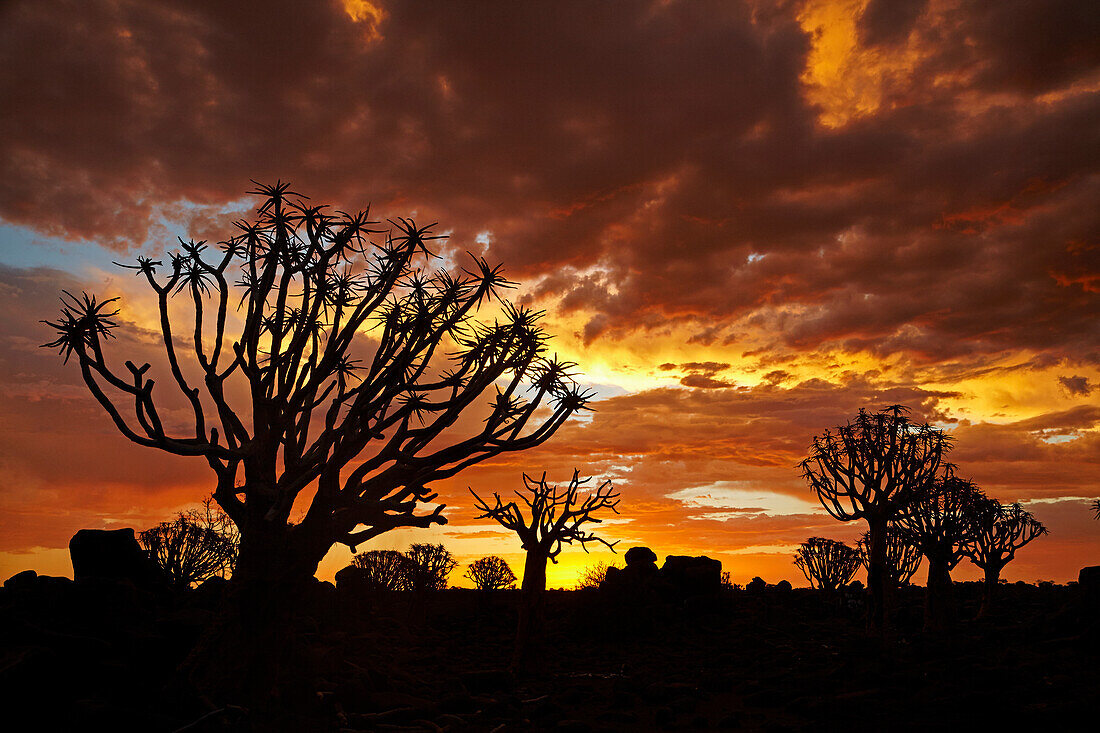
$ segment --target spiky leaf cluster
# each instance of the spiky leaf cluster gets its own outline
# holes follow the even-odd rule
[[[485,556],[470,563],[464,575],[472,582],[478,590],[500,590],[514,588],[516,581],[516,576],[504,559],[498,556]]]
[[[972,482],[961,478],[949,471],[927,484],[906,507],[897,524],[905,540],[916,547],[929,559],[943,561],[948,570],[953,569],[964,555],[965,549],[974,539],[979,530],[987,499]]]
[[[975,526],[962,550],[974,564],[983,569],[994,568],[998,570],[1014,558],[1016,551],[1049,531],[1046,527],[1018,503],[1005,506],[993,499],[987,499],[976,507]]]

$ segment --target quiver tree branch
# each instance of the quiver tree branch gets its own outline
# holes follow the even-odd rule
[[[164,262],[142,257],[130,267],[154,292],[170,384],[183,399],[191,425],[168,424],[151,367],[127,362],[121,371],[106,360],[103,346],[116,328],[114,302],[65,294],[60,318],[47,323],[58,335],[49,345],[77,361],[86,385],[124,435],[135,443],[177,454],[203,456],[216,474],[215,498],[241,530],[240,579],[259,574],[310,575],[333,542],[355,545],[396,527],[425,527],[446,522],[441,505],[423,514],[420,507],[436,498],[429,486],[485,459],[541,445],[592,397],[572,380],[572,365],[548,354],[540,313],[512,306],[502,296],[513,284],[479,256],[460,272],[431,271],[433,229],[402,218],[380,224],[365,211],[346,213],[315,205],[280,182],[252,190],[262,200],[252,221],[238,221],[236,234],[213,248],[202,242],[186,242]],[[484,412],[485,420],[472,435],[455,431],[459,416],[470,410]],[[193,316],[180,329],[173,301],[180,297]],[[295,502],[306,490],[304,519],[289,521]],[[494,321],[479,321],[474,317],[485,306],[500,313]]]
[[[823,538],[813,537],[802,543],[797,551],[794,563],[802,572],[813,588],[829,591],[834,591],[850,582],[861,565],[858,551],[841,542]]]

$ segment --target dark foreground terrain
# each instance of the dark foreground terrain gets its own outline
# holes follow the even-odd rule
[[[622,603],[596,591],[550,592],[546,602],[541,669],[524,677],[507,673],[515,625],[516,593],[450,590],[418,597],[410,593],[371,598],[318,583],[298,624],[304,634],[297,663],[279,673],[299,694],[292,711],[245,707],[199,694],[178,669],[222,603],[224,590],[213,586],[181,594],[144,592],[124,582],[76,583],[62,579],[31,578],[0,590],[0,694],[6,730],[227,731],[300,730],[338,731],[709,730],[984,730],[1007,725],[1013,730],[1094,730],[1099,679],[1096,620],[1084,607],[1076,586],[1012,585],[1002,588],[1001,610],[989,620],[973,621],[979,589],[971,584],[956,585],[960,622],[954,632],[932,637],[921,632],[922,589],[907,589],[897,600],[892,633],[883,641],[866,635],[857,598],[827,598],[808,590],[729,591],[720,597],[683,603]]]

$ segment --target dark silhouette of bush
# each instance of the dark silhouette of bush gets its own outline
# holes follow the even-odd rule
[[[395,550],[372,550],[356,554],[352,561],[352,566],[357,569],[356,578],[360,587],[369,592],[411,590],[410,561],[405,554]]]
[[[813,588],[831,592],[835,591],[850,581],[861,565],[858,551],[841,542],[825,538],[813,537],[802,543],[797,551],[794,563],[802,572]]]
[[[591,589],[598,589],[605,579],[609,568],[617,566],[602,561],[586,567],[579,578],[574,589],[580,590]]]
[[[253,220],[237,222],[238,233],[215,247],[189,240],[165,262],[142,256],[131,267],[156,294],[170,377],[156,383],[174,385],[182,396],[192,425],[181,431],[162,415],[162,402],[147,365],[109,363],[104,346],[118,326],[114,301],[65,294],[52,343],[66,360],[75,355],[85,384],[125,437],[140,445],[206,460],[217,477],[216,500],[241,530],[241,543],[234,585],[249,585],[264,618],[271,618],[278,599],[297,596],[286,587],[307,588],[321,560],[335,542],[354,547],[393,528],[446,523],[440,505],[424,515],[416,511],[435,498],[428,485],[500,453],[530,449],[545,441],[590,398],[570,377],[570,364],[547,357],[541,315],[500,300],[502,292],[514,284],[479,257],[457,278],[444,269],[430,273],[432,229],[401,218],[379,227],[366,212],[336,214],[277,183],[252,190],[263,199]],[[480,428],[470,436],[452,429],[459,416],[488,393],[494,393]],[[473,319],[483,303],[499,300],[502,316],[490,324]],[[296,498],[313,490],[302,521],[289,521]],[[182,295],[190,317],[180,334],[180,306],[169,304]]]
[[[966,547],[973,541],[978,530],[981,510],[986,499],[972,482],[959,478],[949,470],[925,487],[906,508],[905,512],[899,519],[899,528],[907,541],[920,549],[929,562],[925,612],[925,627],[930,630],[942,630],[951,624],[954,614],[952,601],[950,572],[965,555]]]
[[[594,490],[582,496],[579,489],[592,478],[579,479],[579,470],[574,470],[572,478],[564,488],[547,484],[545,472],[538,481],[523,473],[523,490],[514,492],[528,508],[530,518],[526,518],[515,501],[504,503],[499,493],[494,492],[492,506],[471,489],[477,509],[483,513],[477,518],[490,518],[518,535],[526,552],[525,566],[521,586],[524,596],[520,609],[516,649],[513,665],[516,669],[531,669],[534,660],[530,654],[531,628],[536,622],[541,596],[546,587],[546,565],[548,560],[554,562],[566,544],[578,543],[586,550],[589,542],[601,543],[614,551],[615,542],[610,542],[583,529],[583,525],[603,521],[594,514],[607,509],[617,514],[618,496],[608,479]]]
[[[202,509],[180,514],[175,521],[162,523],[138,534],[138,540],[161,569],[171,586],[177,589],[187,589],[212,577],[231,577],[236,560],[239,536],[231,519],[209,499],[204,502]]]
[[[909,543],[894,523],[890,523],[887,527],[885,538],[886,550],[886,561],[885,568],[887,580],[890,588],[896,588],[908,584],[912,577],[920,567],[923,556],[919,548]],[[870,543],[870,537],[869,532],[864,532],[857,544],[857,548],[860,554],[860,561],[866,569],[869,565]]]
[[[448,577],[458,564],[449,551],[441,544],[435,545],[424,543],[412,544],[406,554],[406,576],[408,589],[419,592],[441,590],[447,587]]]
[[[886,574],[886,531],[888,523],[896,518],[918,491],[933,479],[951,445],[950,440],[943,432],[926,424],[916,424],[908,418],[909,409],[897,404],[872,413],[861,408],[853,421],[814,437],[809,455],[800,465],[804,477],[817,494],[823,506],[835,518],[842,521],[865,519],[869,526],[870,541],[868,568],[869,627],[881,630],[885,625]]]
[[[978,518],[968,541],[961,550],[973,563],[984,571],[984,594],[979,616],[984,616],[992,611],[997,587],[1002,569],[1014,559],[1016,551],[1049,531],[1017,502],[1006,507],[992,498],[976,506]]]
[[[497,590],[514,588],[516,581],[516,577],[506,561],[498,556],[486,556],[470,563],[465,575],[475,586],[479,590]]]

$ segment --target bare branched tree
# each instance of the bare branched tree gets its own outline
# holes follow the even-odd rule
[[[410,590],[420,592],[446,589],[449,576],[458,564],[449,551],[441,544],[435,545],[424,543],[412,544],[406,553],[408,586]]]
[[[237,546],[233,535],[219,529],[216,517],[210,523],[180,513],[175,521],[162,523],[138,534],[138,540],[164,573],[170,584],[176,589],[185,589],[215,576],[224,577],[231,574],[237,551]]]
[[[397,591],[410,589],[409,561],[405,554],[395,550],[372,550],[356,554],[353,558],[352,565],[359,570],[358,576],[364,588],[369,591]]]
[[[923,556],[919,548],[909,543],[903,535],[892,522],[887,526],[886,537],[886,562],[885,569],[887,580],[891,588],[896,588],[908,584],[912,577],[920,567]],[[870,548],[870,537],[869,532],[864,532],[857,544],[857,548],[860,554],[860,559],[865,568],[869,566]]]
[[[983,602],[979,614],[983,616],[991,612],[1001,572],[1006,565],[1014,559],[1016,551],[1048,531],[1044,525],[1018,503],[1005,506],[991,498],[977,506],[977,520],[969,540],[961,550],[977,566],[984,571],[985,583]]]
[[[586,589],[598,589],[605,579],[609,568],[614,566],[602,561],[586,567],[577,582],[575,589],[579,590]]]
[[[541,597],[546,587],[546,565],[548,560],[555,563],[565,544],[579,543],[586,552],[588,543],[598,542],[613,550],[617,542],[609,542],[584,529],[583,525],[603,521],[594,514],[606,510],[616,513],[620,494],[614,491],[609,479],[584,496],[579,491],[591,478],[580,479],[579,470],[575,470],[566,488],[547,484],[545,472],[538,481],[523,473],[524,490],[513,492],[528,507],[529,520],[514,500],[504,504],[500,494],[493,492],[494,501],[491,505],[471,489],[477,509],[483,513],[477,518],[490,518],[518,535],[526,552],[525,566],[521,586],[525,599],[521,602],[513,667],[519,670],[530,670],[535,662],[531,650],[532,627],[538,624]]]
[[[580,490],[591,478],[579,479],[579,470],[574,470],[573,477],[565,488],[547,484],[545,472],[539,480],[523,474],[524,491],[513,492],[528,506],[530,518],[527,518],[514,500],[505,504],[499,494],[494,493],[494,504],[490,505],[472,490],[476,508],[483,513],[476,518],[490,518],[518,535],[527,554],[521,588],[529,592],[542,592],[546,585],[546,564],[548,560],[555,563],[564,546],[577,541],[587,553],[587,543],[598,542],[613,550],[615,542],[609,542],[584,529],[583,525],[603,521],[594,514],[607,509],[616,513],[620,495],[612,489],[610,480],[605,481],[594,491],[582,496]]]
[[[169,379],[186,406],[190,425],[177,425],[165,410],[147,365],[109,363],[105,346],[116,327],[114,301],[65,295],[59,319],[47,322],[58,334],[50,344],[67,360],[74,355],[86,385],[125,437],[140,445],[206,460],[217,478],[216,499],[240,529],[241,543],[235,585],[262,588],[306,584],[334,542],[352,547],[397,527],[424,527],[445,522],[441,505],[424,514],[417,509],[435,498],[428,485],[501,453],[533,448],[546,440],[590,398],[570,377],[571,365],[547,356],[540,314],[501,301],[501,292],[513,285],[480,257],[458,274],[426,271],[433,229],[399,218],[380,228],[365,211],[347,214],[313,204],[281,182],[251,191],[263,198],[254,220],[237,222],[238,233],[215,247],[188,240],[164,262],[140,256],[132,267],[156,296]],[[453,429],[458,418],[490,393],[481,428],[466,436]],[[480,306],[497,300],[502,316],[490,323],[474,320]],[[308,509],[299,522],[290,521],[292,508],[303,491]],[[190,311],[183,330],[175,316]],[[381,244],[371,244],[371,235],[383,235]]]
[[[797,551],[794,563],[802,572],[813,588],[833,592],[850,581],[861,566],[859,552],[844,543],[825,538],[813,537],[802,543]]]
[[[512,570],[504,559],[498,556],[486,556],[470,563],[464,575],[472,582],[478,590],[496,590],[509,589],[515,586],[516,578]]]
[[[872,629],[882,629],[885,623],[886,567],[886,527],[910,501],[917,491],[934,477],[950,447],[950,439],[941,431],[926,424],[915,424],[908,418],[908,408],[895,404],[871,414],[862,408],[852,421],[814,437],[809,456],[799,464],[804,477],[817,494],[825,509],[835,518],[842,521],[865,519],[869,524],[870,550],[868,573],[869,624]]]
[[[953,621],[950,572],[965,555],[966,548],[975,538],[984,504],[988,501],[973,483],[958,477],[949,469],[944,475],[930,482],[910,503],[898,521],[900,530],[908,542],[919,548],[929,562],[926,598],[925,627],[932,630],[942,630]]]

